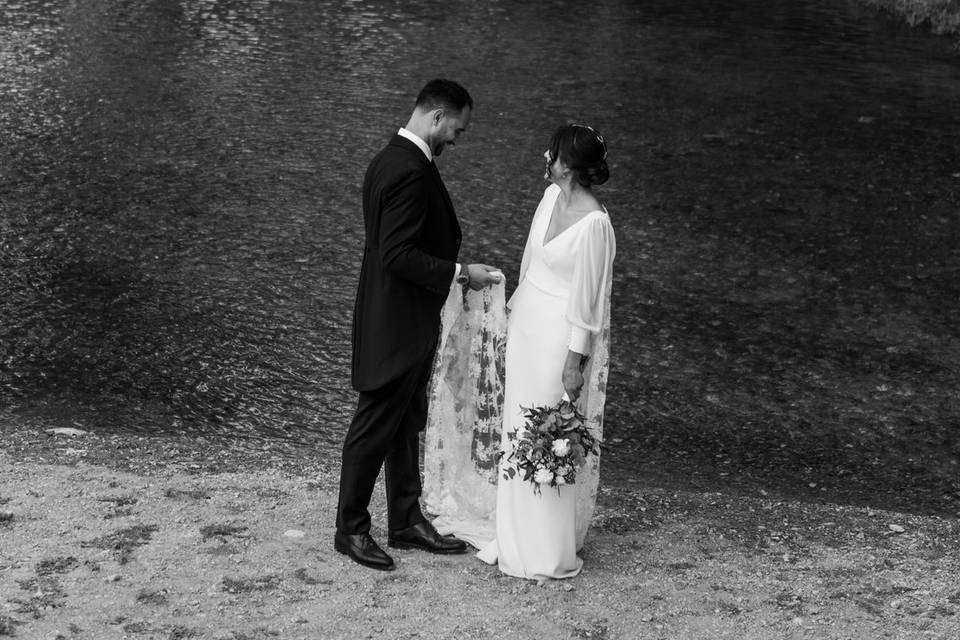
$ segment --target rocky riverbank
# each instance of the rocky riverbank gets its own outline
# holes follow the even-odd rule
[[[860,0],[867,4],[903,17],[911,26],[924,26],[929,28],[933,33],[943,35],[949,34],[960,35],[960,2],[956,0]]]

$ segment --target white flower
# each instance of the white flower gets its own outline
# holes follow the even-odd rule
[[[564,476],[558,473],[555,477],[555,483],[558,485],[562,485],[566,484],[566,480]]]
[[[545,468],[539,468],[535,473],[534,477],[534,481],[539,484],[547,484],[551,483],[554,479],[554,474],[549,469]]]
[[[552,446],[552,451],[556,456],[561,457],[568,455],[570,451],[569,440],[565,438],[563,439],[558,439],[553,441]]]

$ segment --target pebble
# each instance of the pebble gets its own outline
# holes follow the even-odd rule
[[[88,432],[83,430],[67,427],[63,427],[61,428],[52,428],[45,431],[47,434],[54,435],[58,435],[79,436],[87,434]]]
[[[301,539],[306,536],[305,532],[297,529],[290,529],[283,533],[284,537],[292,539]]]

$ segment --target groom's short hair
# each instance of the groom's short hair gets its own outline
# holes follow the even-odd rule
[[[466,107],[473,109],[473,100],[465,88],[455,81],[438,78],[428,82],[419,93],[416,100],[416,107],[425,110],[429,110],[441,107],[460,112]]]

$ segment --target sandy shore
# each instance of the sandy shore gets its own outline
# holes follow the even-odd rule
[[[219,640],[349,638],[706,638],[939,638],[960,638],[960,526],[955,519],[919,516],[854,507],[779,500],[774,497],[685,492],[638,483],[635,488],[605,487],[584,552],[585,570],[576,579],[540,584],[507,578],[471,556],[437,557],[418,552],[394,552],[399,569],[387,574],[358,567],[332,550],[336,470],[275,465],[265,453],[261,467],[246,471],[223,469],[227,449],[205,461],[159,439],[133,439],[126,448],[119,437],[71,437],[15,432],[8,427],[0,463],[0,637],[85,639],[124,638],[207,638]],[[386,520],[380,488],[372,511],[377,525]]]

